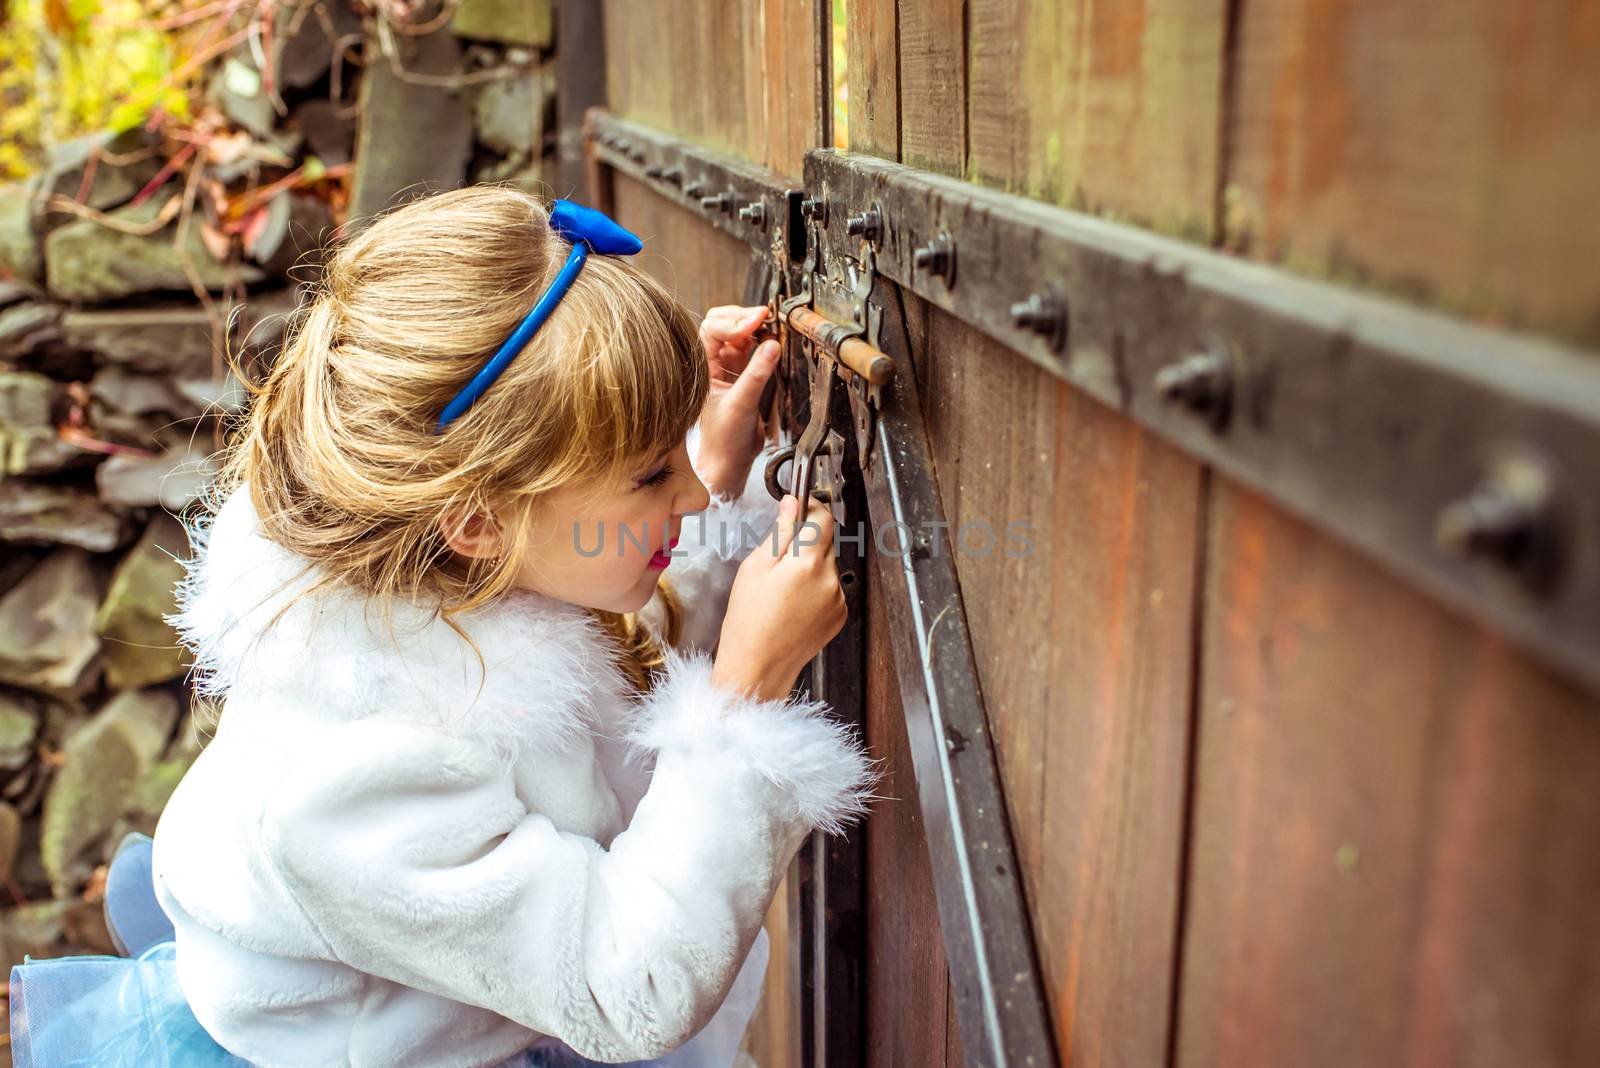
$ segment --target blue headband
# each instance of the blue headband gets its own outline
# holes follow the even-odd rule
[[[563,267],[524,319],[496,353],[449,403],[440,416],[434,432],[441,432],[478,400],[542,326],[562,299],[580,272],[590,251],[605,255],[632,255],[641,251],[642,243],[638,237],[620,226],[602,212],[562,199],[553,202],[549,214],[551,229],[574,245]]]

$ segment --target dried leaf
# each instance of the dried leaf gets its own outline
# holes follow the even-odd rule
[[[216,165],[224,165],[232,163],[245,155],[254,145],[254,140],[248,132],[240,130],[230,134],[214,136],[205,144],[205,154],[208,161]]]
[[[220,262],[230,258],[232,242],[230,238],[212,225],[209,221],[200,221],[200,234],[202,242],[210,254]]]
[[[275,255],[286,235],[291,217],[291,206],[288,194],[280,194],[252,212],[245,227],[243,240],[245,252],[259,263],[266,263]]]

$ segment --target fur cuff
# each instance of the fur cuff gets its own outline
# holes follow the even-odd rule
[[[876,778],[876,766],[863,749],[852,727],[831,717],[824,702],[801,700],[767,701],[746,697],[711,682],[712,660],[703,654],[687,657],[668,648],[665,668],[640,712],[630,736],[633,743],[650,750],[677,749],[716,751],[734,756],[778,787],[792,803],[795,817],[834,835],[866,812]]]

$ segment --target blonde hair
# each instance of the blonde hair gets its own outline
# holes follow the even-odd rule
[[[546,207],[535,197],[509,187],[477,186],[416,199],[379,217],[331,251],[316,290],[291,324],[283,349],[264,380],[254,385],[245,425],[224,466],[221,491],[246,483],[268,538],[327,569],[326,582],[345,582],[364,593],[431,604],[447,619],[491,601],[514,587],[515,553],[496,560],[468,559],[449,550],[439,520],[449,509],[496,514],[516,544],[536,500],[553,489],[594,479],[620,480],[639,458],[677,447],[696,418],[709,386],[695,320],[656,282],[625,258],[592,255],[552,316],[482,397],[441,435],[434,432],[440,411],[513,331],[563,264],[571,246],[550,229]],[[594,615],[616,641],[622,666],[638,690],[649,689],[650,669],[661,662],[661,646],[634,615],[595,611]],[[667,643],[677,642],[681,614],[676,598],[662,583]]]

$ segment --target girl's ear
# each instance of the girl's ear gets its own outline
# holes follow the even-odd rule
[[[449,509],[439,519],[441,533],[450,549],[460,555],[477,559],[495,559],[502,553],[504,539],[501,526],[492,514],[481,510]]]

